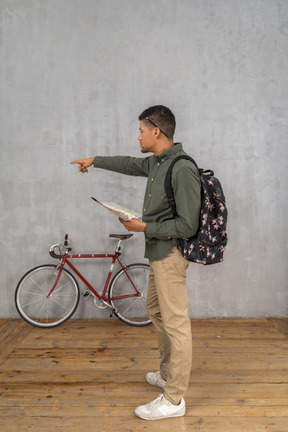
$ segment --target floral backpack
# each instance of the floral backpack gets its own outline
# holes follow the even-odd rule
[[[201,206],[199,228],[198,233],[194,236],[186,239],[178,238],[178,246],[185,259],[205,265],[210,264],[214,264],[223,261],[223,256],[228,240],[226,231],[228,214],[222,187],[218,179],[214,175],[213,170],[207,170],[199,169],[195,161],[189,155],[183,155],[175,158],[170,165],[166,174],[165,181],[165,190],[174,218],[178,218],[172,185],[172,170],[175,163],[181,159],[187,159],[194,163],[198,170],[201,181]]]

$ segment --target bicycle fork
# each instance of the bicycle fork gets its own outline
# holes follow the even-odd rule
[[[64,267],[64,263],[62,262],[58,264],[55,269],[55,272],[58,272],[56,280],[53,286],[50,291],[46,296],[46,298],[50,298],[51,297],[53,292],[57,285],[61,276],[63,267]]]

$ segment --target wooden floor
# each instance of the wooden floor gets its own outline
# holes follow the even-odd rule
[[[71,320],[59,327],[49,330],[37,329],[20,320],[0,320],[0,432],[113,432],[186,432],[190,431],[223,432],[288,432],[288,320],[192,320],[194,357],[190,386],[185,397],[187,409],[186,417],[150,422],[135,418],[134,409],[137,405],[150,402],[158,396],[161,391],[145,382],[146,371],[157,370],[159,361],[155,334],[152,326],[139,329],[125,325],[116,319],[106,320]]]

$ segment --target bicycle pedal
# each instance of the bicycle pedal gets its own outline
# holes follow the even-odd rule
[[[84,293],[83,297],[88,297],[90,294],[89,290],[88,290]]]
[[[112,316],[117,316],[115,312],[115,309],[113,308],[110,313],[110,318],[114,317]]]

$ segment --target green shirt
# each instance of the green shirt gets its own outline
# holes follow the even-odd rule
[[[183,151],[181,142],[176,144],[158,156],[151,156],[143,158],[139,158],[127,156],[95,156],[94,163],[95,167],[113,171],[128,175],[148,177],[143,206],[142,215],[142,219],[146,224],[145,241],[146,239],[145,257],[151,260],[161,260],[169,254],[173,247],[177,246],[177,238],[186,238],[194,235],[198,232],[201,202],[201,195],[200,178],[197,170],[195,166],[191,161],[185,160],[178,161],[173,168],[172,175],[172,183],[176,205],[177,212],[179,217],[174,219],[165,193],[164,184],[165,175],[171,162],[175,157],[187,154]]]

